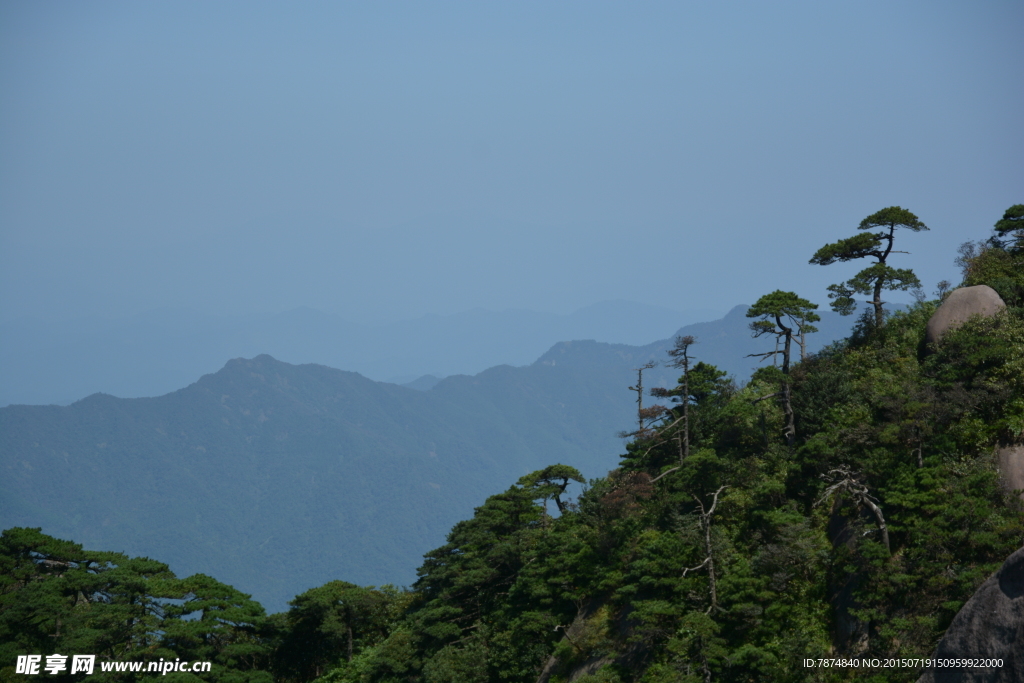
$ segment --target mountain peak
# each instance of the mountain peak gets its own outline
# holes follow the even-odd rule
[[[744,318],[748,309],[750,308],[749,305],[737,305],[731,309],[725,316],[725,318],[730,320],[738,318]]]

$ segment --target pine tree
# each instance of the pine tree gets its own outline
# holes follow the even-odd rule
[[[752,355],[764,358],[782,356],[782,368],[781,387],[778,396],[786,416],[784,433],[788,446],[793,447],[796,432],[794,414],[791,397],[790,371],[792,343],[794,338],[800,340],[802,350],[804,346],[803,338],[805,334],[818,331],[811,323],[819,321],[820,317],[814,311],[817,305],[790,292],[778,290],[761,297],[746,313],[747,318],[761,318],[749,324],[755,338],[768,334],[774,334],[777,342],[784,342],[781,351],[776,343],[776,350]]]
[[[882,290],[903,291],[920,287],[920,281],[910,269],[894,269],[886,263],[891,253],[908,253],[893,250],[895,232],[898,227],[917,232],[929,229],[912,212],[897,206],[886,208],[867,217],[858,226],[859,231],[883,228],[876,232],[862,233],[824,246],[818,250],[810,260],[810,264],[825,265],[869,257],[875,258],[875,263],[866,268],[844,283],[829,285],[829,289],[832,309],[843,315],[850,315],[856,309],[855,294],[869,294],[873,297],[869,302],[874,307],[876,328],[881,328],[884,323],[884,302],[881,297]]]

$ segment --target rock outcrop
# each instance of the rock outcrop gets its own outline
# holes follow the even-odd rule
[[[578,651],[592,639],[593,632],[603,629],[607,615],[604,601],[595,601],[582,608],[572,624],[564,630],[566,640]],[[571,682],[583,676],[591,675],[603,666],[614,661],[614,657],[598,656],[585,657],[585,661],[577,662],[575,666],[567,667],[557,654],[553,654],[548,659],[538,678],[536,683],[547,683],[561,669],[569,668],[566,680]]]
[[[1008,491],[1022,490],[1020,496],[1024,501],[1024,445],[1001,446],[996,452],[996,458],[1002,484]]]
[[[570,683],[593,676],[600,676],[601,668],[612,664],[635,672],[649,653],[648,646],[631,640],[635,624],[631,619],[632,608],[626,608],[612,614],[604,600],[595,600],[581,609],[572,624],[564,630],[566,642],[571,646],[568,650],[562,649],[561,658],[557,652],[549,657],[535,683],[547,683],[554,678]]]
[[[1012,554],[995,574],[987,580],[967,602],[956,616],[932,656],[937,659],[962,658],[1002,659],[1002,667],[978,668],[932,668],[925,671],[917,683],[1018,683],[1024,680],[1024,547]]]
[[[926,343],[935,344],[950,330],[960,325],[974,315],[991,316],[1006,308],[1005,304],[997,292],[986,284],[967,287],[962,287],[952,291],[931,317],[926,326]]]

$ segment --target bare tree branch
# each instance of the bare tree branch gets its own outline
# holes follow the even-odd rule
[[[691,568],[684,568],[682,576],[685,578],[686,574],[691,571],[696,571],[702,568],[708,564],[711,559],[710,556],[705,558],[703,562],[696,566]]]
[[[704,532],[705,540],[705,548],[707,555],[704,561],[698,566],[691,568],[683,568],[683,578],[690,571],[695,571],[708,566],[710,603],[706,613],[710,613],[717,608],[717,587],[712,546],[710,537],[711,519],[717,505],[719,495],[727,486],[723,485],[713,493],[713,501],[710,509],[706,509],[701,500],[695,495],[693,496],[700,510],[699,517],[699,523]]]
[[[675,471],[679,470],[681,466],[676,466],[664,472],[655,478],[650,480],[650,483],[654,483],[665,476]]]
[[[843,465],[830,471],[821,478],[834,483],[828,486],[816,502],[815,506],[822,504],[837,494],[845,494],[850,496],[860,505],[869,509],[874,516],[887,552],[891,553],[889,534],[882,509],[877,503],[877,499],[870,495],[869,490],[860,480],[860,476],[852,472],[847,466]]]

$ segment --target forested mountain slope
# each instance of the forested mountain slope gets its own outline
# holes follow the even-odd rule
[[[498,366],[474,376],[452,376],[424,393],[318,365],[293,366],[267,356],[235,360],[187,388],[156,398],[122,399],[99,393],[68,406],[12,406],[0,409],[0,525],[41,527],[50,534],[128,553],[173,558],[172,567],[181,573],[206,572],[254,595],[277,611],[296,593],[335,577],[362,583],[410,584],[421,554],[440,542],[449,528],[489,494],[528,472],[558,459],[591,476],[601,476],[614,467],[623,442],[615,434],[633,425],[635,368],[654,360],[660,364],[645,373],[645,386],[674,385],[676,371],[663,366],[669,339],[639,347],[584,341],[559,343],[529,367]],[[682,328],[709,338],[695,353],[728,360],[724,367],[742,368],[755,362],[743,356],[765,345],[751,338],[742,306],[721,320]],[[850,325],[832,313],[831,326],[808,338],[816,347]]]
[[[976,652],[954,648],[958,658],[989,658],[974,664],[931,664],[936,680],[1019,681],[1023,598],[1018,589],[1017,562],[1003,562],[1024,544],[1024,505],[997,466],[996,451],[1024,443],[1024,204],[1009,209],[1011,242],[993,239],[974,250],[963,249],[964,283],[1000,304],[974,313],[961,309],[942,335],[926,343],[926,329],[941,302],[923,300],[907,311],[886,315],[878,291],[915,283],[914,273],[885,265],[895,226],[925,229],[911,212],[893,206],[866,219],[860,228],[889,228],[826,246],[815,255],[826,266],[835,255],[876,256],[876,264],[831,290],[835,307],[844,308],[855,293],[875,294],[874,308],[861,317],[852,337],[797,364],[792,357],[792,334],[816,321],[813,304],[788,291],[767,293],[748,311],[754,331],[777,337],[784,347],[781,365],[759,370],[743,388],[727,380],[720,370],[689,358],[693,340],[681,338],[670,352],[681,372],[674,409],[635,434],[618,469],[596,481],[575,501],[565,499],[566,484],[580,477],[565,465],[550,466],[522,478],[453,528],[447,543],[426,555],[406,619],[393,621],[386,638],[368,632],[358,653],[346,658],[335,639],[336,666],[318,680],[341,683],[414,681],[639,682],[916,680],[961,606],[1001,565],[1004,573],[986,584],[1001,599],[999,646]],[[288,617],[300,619],[308,598],[300,595]],[[982,634],[959,632],[957,642],[981,642]],[[554,500],[562,514],[552,519],[543,505]],[[281,671],[279,677],[300,682],[305,677]]]

